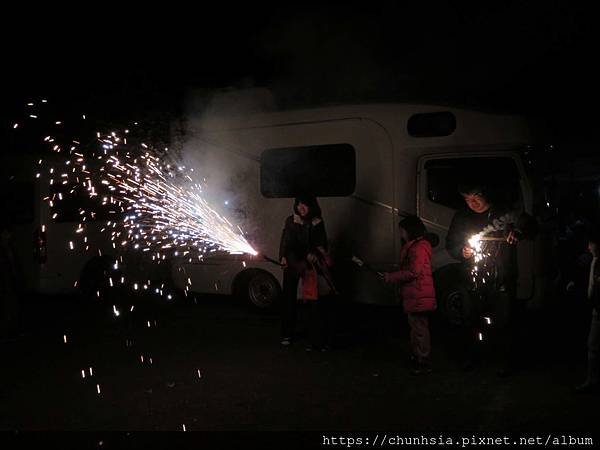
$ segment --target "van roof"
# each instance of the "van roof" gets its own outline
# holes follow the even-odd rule
[[[414,114],[447,111],[456,115],[457,119],[466,116],[484,121],[492,121],[501,119],[524,120],[523,116],[495,113],[440,104],[416,103],[371,103],[367,104],[355,104],[320,106],[264,112],[241,113],[234,111],[227,113],[207,115],[201,119],[202,128],[211,130],[275,126],[289,123],[347,119],[352,118],[368,118],[374,120],[390,117],[406,120]]]

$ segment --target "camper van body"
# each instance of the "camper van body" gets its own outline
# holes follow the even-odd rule
[[[439,161],[455,163],[463,158],[479,158],[507,163],[516,172],[521,208],[531,214],[533,206],[532,189],[519,152],[533,140],[527,123],[523,118],[433,105],[388,104],[328,107],[227,117],[207,118],[195,132],[195,138],[231,167],[244,167],[237,186],[247,220],[241,222],[258,251],[277,260],[284,219],[292,213],[292,200],[288,198],[267,198],[261,192],[261,159],[268,148],[288,151],[309,146],[322,146],[323,151],[338,144],[349,144],[355,152],[355,189],[351,195],[319,197],[333,256],[343,267],[353,253],[379,270],[391,270],[397,266],[401,240],[397,224],[401,214],[418,214],[431,232],[439,235],[440,243],[434,250],[433,265],[436,270],[454,262],[445,249],[444,240],[455,209],[437,201],[430,188],[429,167]],[[174,265],[174,280],[179,287],[189,286],[195,292],[229,294],[240,290],[259,306],[268,306],[281,287],[282,269],[264,260],[246,255],[221,255],[190,263],[182,261]],[[352,296],[357,302],[386,303],[394,301],[393,291],[366,271],[356,271],[346,279],[351,285]],[[418,137],[409,133],[409,121],[416,116],[440,113],[451,114],[456,125],[447,135]],[[524,298],[534,297],[536,271],[532,269],[535,243],[529,242],[518,246],[523,275],[519,282],[519,295]]]
[[[124,253],[106,231],[118,217],[100,213],[97,202],[83,189],[78,190],[79,194],[71,194],[73,186],[64,175],[70,171],[65,155],[48,152],[41,153],[31,152],[17,156],[5,155],[0,172],[3,182],[2,190],[11,220],[11,244],[14,250],[17,267],[25,291],[40,294],[68,294],[83,293],[89,296],[98,297],[102,291],[110,287],[109,271],[117,284],[123,272],[123,265],[128,267],[128,274],[143,280],[150,276],[148,270],[155,264],[138,264],[139,258],[133,262],[119,257]],[[88,208],[99,212],[92,218],[83,219],[81,211]]]

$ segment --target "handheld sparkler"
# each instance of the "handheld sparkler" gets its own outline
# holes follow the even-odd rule
[[[354,255],[352,257],[352,262],[361,267],[376,275],[379,279],[383,279],[385,275],[381,272],[376,270],[366,263],[361,259]]]
[[[260,256],[265,260],[275,265],[282,267],[284,267],[284,264],[282,264],[278,261],[263,254],[260,254],[259,252],[258,256]]]

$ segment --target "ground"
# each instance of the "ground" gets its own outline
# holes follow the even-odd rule
[[[472,373],[461,371],[446,348],[450,332],[436,320],[433,324],[434,373],[421,378],[408,374],[408,338],[406,320],[399,308],[340,303],[336,305],[332,349],[328,352],[306,352],[302,337],[287,349],[279,344],[279,317],[275,314],[259,313],[227,296],[215,296],[163,305],[136,297],[134,312],[124,306],[133,299],[123,299],[119,318],[112,315],[112,306],[99,299],[91,303],[75,297],[36,297],[21,304],[22,337],[0,345],[2,358],[0,412],[0,428],[5,431],[24,430],[160,430],[189,431],[273,430],[404,431],[516,431],[555,430],[594,431],[597,419],[591,412],[599,397],[574,395],[570,390],[584,375],[585,350],[584,331],[575,335],[567,328],[554,328],[554,321],[538,320],[524,349],[529,356],[525,368],[511,378],[498,378],[493,355]]]

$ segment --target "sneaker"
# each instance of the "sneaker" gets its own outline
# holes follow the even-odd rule
[[[281,341],[281,345],[285,346],[289,346],[292,343],[291,338],[287,337],[284,337]]]

